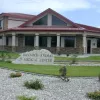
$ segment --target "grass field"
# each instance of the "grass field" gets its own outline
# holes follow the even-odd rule
[[[42,74],[57,75],[59,75],[59,70],[60,66],[50,65],[34,65],[20,64],[15,64],[4,62],[0,62],[0,67],[4,67],[3,68],[5,67],[9,69],[19,70],[27,72],[30,72]],[[68,76],[73,77],[78,76],[76,77],[80,77],[84,76],[82,77],[88,76],[86,77],[98,76],[100,73],[100,67],[94,66],[84,66],[86,67],[80,66],[82,67],[78,66],[72,66],[74,67],[70,66],[67,66],[68,72]]]
[[[88,56],[90,57],[80,58],[76,58],[77,61],[100,61],[100,56]],[[55,57],[56,62],[57,60],[60,61],[70,61],[74,58],[70,57]]]

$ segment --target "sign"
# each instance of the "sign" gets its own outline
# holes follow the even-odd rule
[[[49,65],[54,63],[54,59],[53,54],[49,51],[45,49],[40,49],[42,50],[35,50],[28,52],[22,53],[20,57],[19,57],[14,61],[13,62],[13,63],[18,64],[36,64],[41,65],[39,64],[44,65]]]

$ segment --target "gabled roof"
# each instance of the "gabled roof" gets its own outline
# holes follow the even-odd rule
[[[0,16],[3,16],[1,17],[6,16],[16,18],[29,19],[33,18],[35,15],[24,14],[20,13],[4,13],[0,14]]]
[[[60,14],[53,10],[49,8],[48,9],[39,14],[28,21],[18,27],[23,27],[32,22],[33,21],[35,21],[41,17],[49,13],[53,14],[59,18],[60,19],[67,23],[67,22],[71,23],[74,27],[78,28],[81,27],[70,20]]]

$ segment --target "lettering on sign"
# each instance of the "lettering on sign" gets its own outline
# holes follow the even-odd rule
[[[28,52],[22,53],[20,57],[19,57],[14,61],[13,62],[13,63],[20,64],[36,64],[49,65],[54,63],[54,59],[53,54],[49,51],[45,49],[40,49],[42,50],[35,50]]]

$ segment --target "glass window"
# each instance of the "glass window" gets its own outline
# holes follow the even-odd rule
[[[62,25],[66,26],[68,24],[58,18],[56,16],[52,15],[52,25]]]
[[[65,47],[74,47],[75,45],[75,37],[69,37],[71,36],[67,37],[64,37],[65,43]]]
[[[100,38],[98,38],[97,41],[97,47],[100,47]]]
[[[0,21],[0,29],[1,27],[1,19]]]
[[[57,37],[56,36],[52,36],[51,39],[51,47],[56,47],[57,43]]]
[[[34,46],[34,36],[25,36],[25,46]]]
[[[33,23],[33,25],[47,25],[47,15],[42,18]]]
[[[39,39],[39,46],[42,47],[47,47],[47,37],[45,36],[40,36]]]

